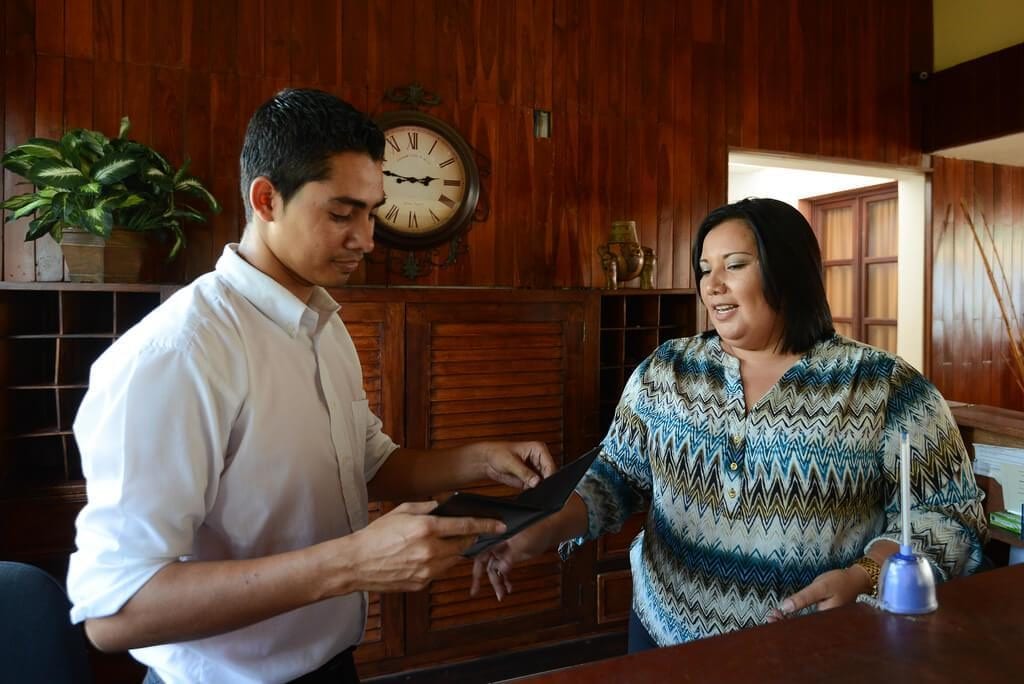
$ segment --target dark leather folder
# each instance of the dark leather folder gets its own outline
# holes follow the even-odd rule
[[[511,498],[490,497],[466,492],[456,492],[432,511],[435,516],[493,518],[502,520],[506,525],[506,532],[500,535],[482,535],[462,554],[467,557],[472,557],[503,540],[507,539],[531,525],[561,510],[572,492],[600,451],[600,447],[596,447],[542,481],[537,486]]]

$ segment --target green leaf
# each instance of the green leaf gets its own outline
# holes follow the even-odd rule
[[[87,182],[87,178],[80,170],[55,159],[45,159],[35,163],[30,170],[27,177],[38,186],[47,187],[54,187],[66,190],[71,190],[81,186]]]
[[[174,175],[173,180],[176,186],[184,179],[187,177],[187,171],[191,163],[191,159],[186,156],[185,160],[183,164]]]
[[[118,136],[119,139],[124,139],[131,127],[130,120],[128,116],[123,116],[120,121]]]
[[[176,190],[184,192],[203,198],[215,213],[219,212],[221,208],[219,204],[212,194],[194,177],[188,177],[177,183],[175,187]]]
[[[97,235],[109,239],[112,228],[113,222],[111,212],[105,210],[101,207],[94,207],[80,212],[81,216],[85,219],[82,227]]]
[[[11,211],[15,211],[39,198],[37,193],[27,193],[12,197],[0,204],[0,209],[6,209]]]
[[[31,168],[33,162],[32,158],[25,155],[14,156],[12,152],[4,156],[0,165],[12,172],[25,178]]]
[[[189,207],[186,208],[178,209],[171,211],[171,216],[178,218],[182,218],[201,223],[206,222],[206,217],[193,209]]]
[[[146,179],[159,194],[170,193],[174,191],[175,187],[172,178],[167,174],[155,167],[150,167],[145,174]]]
[[[78,188],[78,191],[83,194],[92,195],[97,195],[101,193],[102,187],[99,182],[94,181],[85,184]]]
[[[83,146],[88,148],[92,155],[97,159],[103,156],[110,143],[109,139],[101,133],[91,130],[83,130],[81,133],[81,141]]]
[[[62,241],[64,225],[61,221],[56,222],[50,230],[51,235],[54,239],[58,243]]]
[[[93,165],[91,172],[93,179],[100,184],[109,185],[121,181],[133,173],[138,169],[138,164],[131,156],[121,153],[112,153],[103,157]]]
[[[13,213],[12,219],[16,220],[37,211],[42,207],[47,207],[51,206],[52,200],[45,198],[37,198],[33,201],[23,206]]]
[[[47,158],[58,159],[62,159],[62,150],[60,145],[55,141],[43,138],[33,138],[28,141],[14,148],[13,152],[19,152],[35,159],[42,159]]]
[[[40,217],[30,222],[26,235],[25,242],[35,240],[49,233],[51,229],[56,222],[52,217],[47,216]]]

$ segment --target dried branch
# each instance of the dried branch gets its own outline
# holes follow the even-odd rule
[[[1014,318],[1012,322],[1004,300],[1003,291],[994,273],[986,250],[982,244],[978,230],[967,207],[965,200],[961,199],[960,204],[983,262],[984,267],[996,300],[1006,332],[1009,338],[1010,352],[1013,362],[1009,365],[1017,385],[1024,391],[1024,335],[1021,334],[1019,321],[1016,317],[1015,309],[1012,302],[1012,292],[1006,282],[1005,274],[999,261],[1004,286],[1010,301],[1010,307],[1014,312]],[[998,259],[998,252],[986,220],[985,225],[987,233],[992,244],[993,251]]]

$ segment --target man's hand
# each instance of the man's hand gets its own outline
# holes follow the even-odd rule
[[[506,528],[500,521],[489,519],[444,517],[428,515],[437,506],[436,502],[418,502],[403,504],[349,537],[354,543],[354,553],[339,561],[352,570],[353,576],[352,585],[344,593],[355,591],[370,591],[387,592],[420,590],[460,560],[462,552],[473,544],[478,535],[503,533]]]
[[[490,442],[477,444],[482,476],[517,489],[525,489],[535,487],[543,477],[547,477],[557,471],[555,463],[546,445],[540,442]]]
[[[800,611],[809,606],[816,604],[818,610],[826,610],[854,602],[859,594],[870,590],[870,579],[865,571],[858,566],[829,571],[820,575],[808,586],[783,600],[777,609],[773,609],[767,616],[767,622],[776,622]]]

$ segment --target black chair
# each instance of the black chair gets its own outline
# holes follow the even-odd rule
[[[88,659],[85,637],[80,625],[72,625],[70,621],[70,602],[60,584],[46,572],[34,566],[21,563],[0,561],[0,683],[90,684],[92,680]]]

